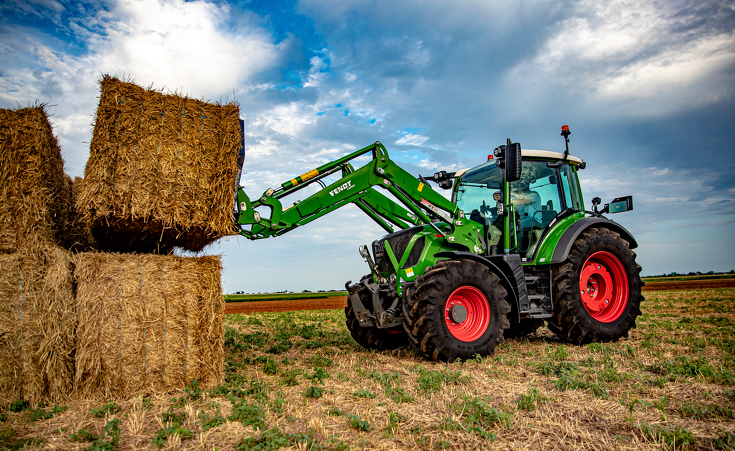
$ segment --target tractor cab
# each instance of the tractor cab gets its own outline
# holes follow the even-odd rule
[[[510,253],[518,254],[525,259],[531,259],[545,232],[555,223],[567,215],[583,211],[583,202],[576,172],[579,165],[583,163],[581,159],[568,155],[565,161],[562,153],[523,149],[522,154],[522,169],[520,179],[510,183],[510,198],[506,203],[509,209],[506,213],[503,203],[503,171],[491,156],[486,163],[476,167],[456,172],[452,201],[462,210],[469,213],[471,219],[483,225],[488,246],[488,254],[498,253],[502,247],[503,225],[503,216],[507,214],[511,215],[510,227],[511,243]]]

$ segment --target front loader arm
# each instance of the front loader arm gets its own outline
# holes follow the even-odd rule
[[[258,199],[251,201],[242,188],[238,188],[236,222],[240,227],[239,233],[250,239],[259,239],[280,235],[312,221],[350,203],[354,203],[364,212],[389,233],[395,231],[394,227],[405,228],[411,225],[430,225],[448,241],[466,248],[475,253],[481,253],[485,246],[481,236],[482,226],[465,218],[464,213],[448,200],[401,168],[390,159],[385,148],[379,141],[369,146],[285,182],[277,190],[269,189]],[[320,183],[324,188],[303,200],[295,202],[287,208],[283,208],[280,199],[316,182]],[[356,171],[348,161],[372,151],[373,160]],[[341,170],[342,178],[326,187],[320,180]],[[388,191],[400,201],[400,205],[377,191],[374,187],[380,187]],[[270,217],[264,218],[255,209],[264,206],[270,208]],[[436,220],[448,223],[450,231],[435,224]],[[249,231],[242,226],[250,225]]]

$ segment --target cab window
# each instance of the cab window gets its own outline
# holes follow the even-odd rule
[[[489,219],[490,217],[490,208],[495,208],[495,202],[492,197],[494,192],[498,191],[502,191],[502,170],[497,166],[493,160],[491,160],[464,174],[454,194],[455,198],[453,201],[460,209],[471,215],[482,215]]]
[[[538,227],[549,223],[563,207],[557,179],[557,171],[553,168],[548,168],[546,161],[523,161],[523,167],[521,179],[511,184],[511,201],[518,213],[521,229],[531,228],[534,224]]]
[[[582,211],[582,204],[577,183],[577,179],[573,169],[570,165],[564,164],[560,169],[560,174],[565,200],[565,204],[566,208],[570,208],[576,211]]]

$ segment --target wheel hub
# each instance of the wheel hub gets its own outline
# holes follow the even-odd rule
[[[458,305],[452,306],[449,310],[449,314],[453,322],[462,324],[461,323],[466,320],[467,316],[467,310],[459,301]]]
[[[462,286],[454,291],[449,297],[446,302],[444,312],[445,324],[452,336],[463,342],[471,342],[476,340],[483,336],[489,325],[492,317],[488,301],[483,292],[472,286]]]
[[[581,289],[581,295],[589,312],[598,312],[605,308],[609,303],[613,285],[612,277],[609,271],[603,265],[593,262],[588,262],[583,269],[580,281],[586,281],[586,289]],[[582,284],[580,288],[584,288]]]
[[[592,317],[601,322],[609,323],[619,318],[622,314],[627,304],[628,298],[628,277],[622,264],[616,256],[608,252],[600,251],[591,255],[585,262],[580,273],[579,285],[581,299],[586,309]]]

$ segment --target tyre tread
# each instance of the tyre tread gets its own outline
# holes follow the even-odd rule
[[[553,269],[552,285],[555,301],[553,316],[547,322],[548,328],[564,341],[579,344],[595,342],[614,342],[623,337],[628,337],[628,330],[635,327],[636,317],[641,314],[640,304],[643,299],[641,292],[642,282],[640,278],[641,267],[635,261],[636,255],[629,247],[629,243],[616,232],[606,228],[591,228],[582,233],[575,242],[568,256],[567,260]],[[620,317],[615,322],[621,326],[615,333],[605,332],[600,323],[594,320],[585,309],[578,292],[579,270],[587,257],[599,249],[613,249],[622,255],[616,255],[626,269],[629,282],[629,294],[628,305]],[[628,266],[632,268],[630,272]]]

